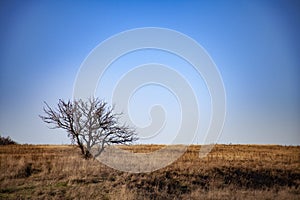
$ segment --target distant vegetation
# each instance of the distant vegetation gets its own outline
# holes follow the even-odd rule
[[[8,137],[4,137],[0,135],[0,145],[9,145],[18,144],[16,142],[12,140],[8,135]]]
[[[9,145],[0,147],[0,199],[113,199],[142,200],[159,199],[163,200],[188,199],[194,200],[205,199],[216,200],[237,199],[250,200],[259,199],[300,199],[300,146],[259,145],[216,145],[210,153],[204,158],[199,158],[199,150],[201,146],[190,146],[185,154],[174,163],[162,169],[149,173],[142,173],[138,174],[121,172],[108,167],[93,159],[86,160],[80,158],[79,149],[72,146],[48,145]],[[133,145],[121,147],[128,151],[144,153],[155,151],[163,147],[160,145]],[[171,155],[176,150],[176,146],[167,153]],[[160,162],[156,160],[152,162]]]

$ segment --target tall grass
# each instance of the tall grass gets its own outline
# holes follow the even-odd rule
[[[117,171],[106,166],[93,159],[89,160],[83,159],[77,149],[73,146],[35,145],[11,145],[0,147],[0,199],[235,199],[300,199],[300,147],[292,146],[264,145],[216,145],[210,153],[202,159],[199,158],[199,150],[201,146],[196,145],[190,146],[184,155],[171,165],[157,171],[149,173],[133,174]],[[160,149],[162,145],[136,145],[121,147],[132,152],[148,153]],[[176,145],[171,152],[176,150]]]

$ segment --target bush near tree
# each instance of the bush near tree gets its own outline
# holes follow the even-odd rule
[[[0,135],[0,145],[9,145],[18,144],[16,142],[12,140],[8,135],[8,137],[4,137]]]

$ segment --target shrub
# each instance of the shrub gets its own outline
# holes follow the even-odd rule
[[[7,145],[18,144],[16,142],[12,140],[9,136],[7,137],[2,137],[0,134],[0,145]]]

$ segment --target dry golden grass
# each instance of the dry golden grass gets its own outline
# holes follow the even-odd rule
[[[211,152],[203,159],[198,158],[200,146],[190,146],[185,154],[173,164],[154,172],[148,173],[134,174],[117,171],[106,166],[95,160],[84,160],[80,155],[78,150],[74,146],[46,145],[9,145],[0,147],[0,199],[300,199],[300,147],[290,146],[264,145],[216,145]],[[160,145],[137,145],[121,147],[129,151],[136,152],[151,152],[164,147]]]

